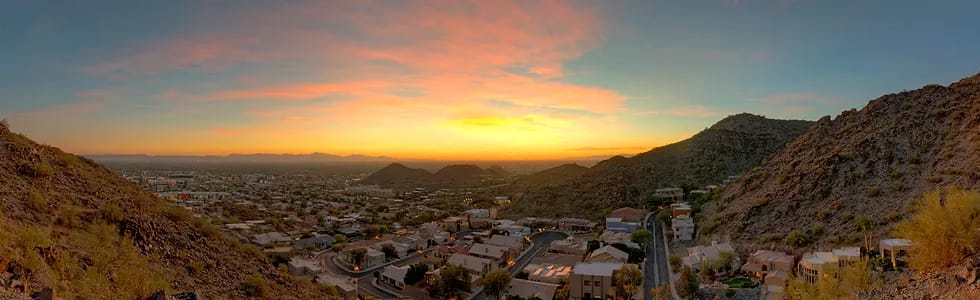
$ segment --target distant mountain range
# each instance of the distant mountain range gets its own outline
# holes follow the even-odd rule
[[[511,173],[498,166],[494,166],[484,169],[474,165],[448,165],[433,173],[421,168],[410,168],[400,163],[393,163],[377,171],[360,181],[360,184],[377,185],[398,190],[407,190],[422,187],[434,189],[449,188],[476,187],[489,182],[502,180],[512,175]]]
[[[86,155],[84,156],[101,163],[219,163],[223,162],[234,163],[316,163],[320,162],[329,163],[352,162],[387,162],[394,161],[395,159],[383,156],[368,156],[355,154],[345,156],[321,153],[313,153],[311,154],[232,154],[221,156],[189,156],[171,155],[157,156],[141,154],[125,155],[116,155],[112,154],[102,155]]]
[[[527,176],[516,181],[509,189],[515,201],[506,213],[516,215],[600,217],[604,209],[626,206],[642,206],[655,190],[662,187],[701,186],[720,183],[729,176],[743,173],[758,165],[763,159],[793,140],[811,126],[814,122],[795,120],[776,120],[744,113],[727,117],[710,127],[688,139],[672,144],[656,148],[632,157],[616,156],[601,162],[590,168],[573,165],[566,165]]]

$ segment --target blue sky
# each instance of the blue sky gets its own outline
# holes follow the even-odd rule
[[[346,2],[320,1],[103,1],[94,2],[12,1],[0,14],[0,117],[9,119],[14,129],[40,141],[80,153],[218,154],[238,152],[308,152],[357,153],[412,158],[538,159],[638,152],[685,138],[731,113],[750,112],[777,118],[812,119],[861,106],[880,95],[936,83],[945,84],[980,72],[980,27],[975,24],[980,2],[972,1],[604,1],[376,1]]]

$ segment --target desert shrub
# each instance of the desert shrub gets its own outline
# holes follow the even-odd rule
[[[49,207],[49,202],[47,196],[40,191],[35,189],[30,192],[27,200],[29,206],[33,209],[37,211],[47,211]]]
[[[249,253],[250,254],[256,258],[260,260],[265,261],[268,259],[268,256],[260,249],[252,245],[246,244],[242,244],[241,246],[245,252]]]
[[[201,233],[210,238],[220,238],[221,234],[219,230],[213,225],[202,218],[197,218],[192,221],[192,223]]]
[[[822,210],[816,214],[816,219],[821,220],[826,220],[827,218],[830,214],[830,212],[826,210]]]
[[[681,265],[682,259],[679,255],[673,254],[671,255],[670,255],[668,260],[670,265],[672,269],[677,270],[679,270]]]
[[[818,236],[822,235],[825,231],[825,225],[821,223],[817,223],[812,226],[811,227],[809,231],[811,236]]]
[[[718,218],[713,218],[704,222],[700,227],[700,231],[705,234],[712,233],[717,227],[721,222]]]
[[[873,186],[866,189],[866,196],[869,197],[876,197],[880,195],[880,189],[877,187]]]
[[[73,171],[79,170],[82,166],[80,160],[75,156],[71,154],[60,152],[58,155],[58,159],[62,165],[69,169]]]
[[[21,175],[29,176],[35,178],[48,178],[53,176],[55,169],[45,160],[43,159],[38,162],[31,164],[32,163],[25,164],[21,166],[20,171]]]
[[[100,207],[99,212],[99,217],[105,221],[109,223],[115,223],[121,221],[125,216],[122,210],[115,202],[110,202],[105,204]]]
[[[768,198],[762,197],[764,198],[758,198],[754,200],[752,204],[752,208],[756,208],[764,206],[768,201]]]
[[[868,259],[863,258],[859,261],[837,269],[832,271],[838,276],[832,276],[818,281],[813,285],[801,278],[789,279],[783,298],[792,300],[801,299],[856,299],[859,293],[868,291],[878,288],[882,285],[881,279],[876,279],[873,275],[870,268]]]
[[[243,284],[243,289],[246,295],[250,297],[265,297],[268,291],[268,283],[264,278],[259,275],[253,275],[246,280]]]
[[[199,275],[203,272],[204,266],[202,262],[196,261],[198,262],[193,262],[187,266],[188,273],[192,275]]]
[[[764,234],[758,237],[758,243],[762,244],[774,242],[778,241],[783,239],[784,235],[776,233],[772,233],[768,234]]]
[[[805,232],[798,230],[792,230],[784,239],[784,243],[790,246],[799,247],[809,244],[810,240],[810,236]]]
[[[118,231],[115,226],[102,223],[90,224],[86,229],[73,232],[70,238],[70,247],[85,255],[85,268],[76,264],[68,273],[69,278],[61,278],[67,281],[78,298],[85,299],[139,299],[144,298],[159,290],[167,290],[170,285],[169,277],[164,270],[152,264],[149,258],[143,255],[141,251],[130,238],[119,238]]]
[[[12,228],[15,247],[15,249],[20,255],[22,259],[22,264],[29,269],[34,270],[39,270],[46,266],[45,262],[38,252],[36,248],[47,248],[52,246],[51,233],[49,229],[40,227],[29,226],[27,227]]]
[[[916,245],[910,254],[910,265],[919,271],[924,272],[939,270],[961,261],[965,257],[975,254],[980,250],[980,218],[975,217],[980,215],[980,193],[958,189],[950,189],[933,192],[925,195],[913,205],[914,215],[897,225],[896,235],[910,240]]]
[[[77,206],[71,205],[62,205],[58,214],[57,224],[64,227],[73,228],[77,226],[78,220],[78,215],[80,210]]]
[[[174,222],[188,222],[192,220],[192,215],[187,209],[180,207],[165,205],[161,210],[166,217]]]

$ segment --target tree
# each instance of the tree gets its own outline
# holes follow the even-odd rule
[[[663,285],[651,288],[650,292],[652,296],[652,299],[657,300],[671,300],[670,285]]]
[[[591,253],[591,252],[596,250],[596,249],[600,248],[600,241],[596,240],[591,240],[587,242],[587,253]]]
[[[392,259],[397,259],[399,258],[399,254],[398,254],[396,249],[393,244],[387,243],[389,244],[386,244],[382,245],[381,250],[385,255],[387,258]]]
[[[642,229],[634,231],[631,235],[631,240],[634,242],[642,245],[647,243],[652,239],[652,235],[650,231]]]
[[[568,300],[570,297],[570,286],[568,283],[562,282],[561,287],[557,290],[555,295],[554,300]]]
[[[857,229],[864,234],[864,240],[865,250],[870,251],[871,247],[871,236],[873,233],[874,227],[874,223],[869,219],[862,215],[855,218]]]
[[[357,248],[359,249],[355,249],[351,250],[349,255],[351,260],[351,261],[355,267],[359,267],[363,262],[365,258],[367,253],[367,249],[365,248]]]
[[[523,270],[522,270],[518,272],[514,277],[518,279],[524,279],[524,280],[528,279],[530,274],[527,272]]]
[[[714,266],[717,268],[718,272],[722,272],[726,273],[731,271],[732,267],[731,267],[734,260],[734,253],[730,252],[720,252],[718,262]]]
[[[409,285],[413,285],[423,280],[426,274],[430,270],[427,264],[421,262],[410,266],[405,276],[404,280],[405,284]]]
[[[614,273],[614,282],[617,289],[627,299],[632,299],[632,297],[641,285],[642,287],[643,275],[635,265],[627,264]]]
[[[689,299],[695,299],[699,291],[700,285],[700,279],[696,273],[690,268],[686,266],[681,268],[680,277],[677,283],[677,290],[679,294],[682,298]]]
[[[868,259],[861,259],[861,260],[850,264],[838,269],[836,266],[831,267],[824,271],[824,274],[836,274],[836,276],[826,276],[816,279],[816,282],[812,284],[801,278],[790,278],[787,286],[785,295],[786,299],[817,299],[821,300],[826,299],[851,299],[856,298],[859,293],[880,287],[881,281],[875,279],[869,267],[869,263]]]
[[[915,246],[909,254],[909,264],[918,271],[925,272],[941,270],[963,260],[963,258],[976,254],[980,248],[980,218],[976,217],[980,214],[980,193],[955,189],[940,190],[927,194],[913,205],[914,214],[908,219],[898,224],[896,232],[898,236],[912,241]]]
[[[345,243],[347,240],[347,236],[343,234],[337,234],[334,236],[335,242],[336,243]]]
[[[509,272],[505,269],[499,269],[487,273],[479,280],[479,284],[482,285],[487,295],[492,296],[497,299],[499,299],[501,294],[507,289],[510,283],[511,279]]]
[[[446,298],[459,298],[464,293],[469,293],[471,289],[470,276],[470,271],[462,266],[454,265],[447,265],[441,270],[437,280],[438,296]]]

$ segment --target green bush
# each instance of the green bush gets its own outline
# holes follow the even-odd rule
[[[104,220],[109,223],[115,223],[121,221],[125,216],[122,210],[115,202],[110,202],[103,205],[99,210],[99,216]]]
[[[790,246],[799,247],[804,246],[810,243],[810,238],[807,233],[799,230],[792,230],[784,239],[784,243]]]
[[[64,227],[73,228],[77,225],[77,221],[80,210],[77,206],[71,205],[62,205],[60,210],[58,214],[57,224]]]
[[[880,189],[877,187],[869,187],[866,191],[866,196],[869,197],[876,197],[880,195]]]

